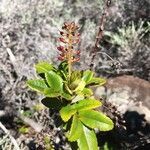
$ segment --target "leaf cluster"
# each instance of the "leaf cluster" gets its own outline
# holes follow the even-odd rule
[[[46,62],[42,62],[38,63],[35,67],[36,71],[40,78],[38,79],[28,80],[27,83],[30,88],[38,92],[42,93],[45,97],[41,101],[45,106],[51,109],[55,109],[59,111],[61,118],[63,122],[62,126],[66,127],[66,135],[69,141],[72,142],[77,141],[80,150],[98,150],[98,145],[95,132],[93,130],[98,129],[101,131],[110,131],[113,127],[113,123],[111,119],[101,112],[96,111],[95,109],[103,104],[100,101],[95,99],[93,95],[93,91],[88,87],[93,86],[100,86],[105,84],[106,80],[102,78],[95,77],[93,72],[89,70],[81,71],[73,70],[70,77],[68,77],[68,65],[65,61],[60,63],[60,64],[57,68],[50,64]]]

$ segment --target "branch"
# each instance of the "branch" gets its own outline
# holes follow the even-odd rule
[[[92,69],[94,65],[94,60],[96,55],[97,49],[100,47],[98,45],[101,40],[103,36],[104,26],[106,21],[107,13],[111,3],[111,0],[106,0],[104,8],[102,15],[100,19],[100,24],[98,34],[97,33],[95,44],[91,53],[92,55],[92,57],[90,67]]]
[[[11,136],[9,132],[1,122],[0,123],[0,127],[5,133],[6,134],[8,135],[15,148],[15,150],[20,150],[20,149],[15,139],[13,139],[15,138]]]

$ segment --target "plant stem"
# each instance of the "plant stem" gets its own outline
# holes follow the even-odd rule
[[[70,30],[69,35],[68,40],[69,38],[68,47],[68,77],[70,81],[70,78],[72,70],[72,35]]]
[[[90,56],[92,54],[91,62],[90,67],[92,69],[94,65],[94,60],[96,56],[96,53],[99,47],[98,45],[101,40],[102,40],[103,36],[104,27],[106,20],[106,18],[108,14],[108,10],[111,4],[111,0],[106,0],[105,3],[105,4],[104,8],[103,13],[100,19],[99,31],[98,31],[96,39],[95,44],[91,53],[90,52]]]

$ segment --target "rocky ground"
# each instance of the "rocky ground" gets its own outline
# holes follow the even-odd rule
[[[21,150],[45,150],[47,145],[53,149],[69,150],[70,148],[60,128],[56,126],[59,116],[45,108],[40,103],[41,96],[26,87],[26,80],[35,77],[35,71],[33,67],[35,63],[41,60],[46,60],[58,64],[56,57],[57,55],[56,47],[58,34],[64,21],[75,21],[80,25],[81,41],[78,48],[81,50],[81,61],[76,66],[76,68],[85,69],[89,68],[91,58],[90,53],[94,44],[96,34],[104,2],[101,0],[85,0],[81,1],[67,0],[32,0],[28,1],[24,0],[0,0],[0,124],[0,149],[5,150],[14,150],[18,145]],[[116,150],[150,149],[150,118],[149,114],[150,108],[150,97],[149,93],[150,89],[150,45],[149,38],[150,29],[149,14],[150,2],[147,0],[139,1],[141,0],[113,0],[111,6],[107,20],[103,39],[100,44],[100,48],[94,61],[95,64],[94,69],[98,76],[103,76],[108,78],[108,84],[104,87],[96,89],[96,93],[98,97],[102,97],[106,106],[102,110],[112,117],[116,125],[115,129],[111,132],[106,134],[102,133],[98,135],[102,141],[100,145],[105,145],[103,149],[109,148]],[[114,140],[111,142],[112,136]]]
[[[116,145],[116,149],[134,149],[138,150],[143,149],[143,150],[148,149],[150,148],[150,107],[149,103],[150,99],[150,84],[149,82],[139,78],[127,75],[122,75],[124,76],[121,76],[109,79],[105,87],[99,87],[95,89],[95,96],[98,98],[103,97],[104,101],[105,104],[106,102],[106,107],[103,108],[103,111],[107,111],[105,112],[110,115],[113,120],[115,120],[116,126],[113,132],[108,136],[112,141],[112,137],[113,137],[113,141]]]

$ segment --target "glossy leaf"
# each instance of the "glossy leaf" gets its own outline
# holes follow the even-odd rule
[[[39,72],[39,74],[48,72],[54,69],[53,65],[52,65],[47,62],[39,62],[39,63],[35,65],[35,67],[38,74]]]
[[[64,74],[66,73],[62,70],[58,70],[57,73],[62,79],[66,81],[67,79],[67,74]]]
[[[79,101],[84,99],[85,98],[84,95],[80,94],[79,94],[72,99],[72,103],[75,103]]]
[[[63,90],[61,94],[61,96],[67,100],[71,100],[72,98],[72,91],[71,91],[66,83],[64,83],[63,86]]]
[[[92,78],[94,74],[92,71],[88,70],[87,70],[85,71],[84,71],[82,79],[84,81],[87,83],[90,82],[90,81]]]
[[[76,80],[72,82],[69,84],[69,88],[73,91],[74,89],[74,92],[76,88],[80,86],[79,85],[81,81],[81,79],[76,79]]]
[[[68,106],[64,107],[60,110],[60,115],[63,121],[66,122],[72,117],[72,114],[73,116],[76,112],[76,110],[74,109],[70,109],[70,106],[69,108],[70,104],[69,106],[67,105]]]
[[[84,96],[89,96],[93,95],[93,91],[92,90],[88,88],[85,88],[82,90],[82,94],[86,95]]]
[[[44,95],[48,97],[56,97],[60,96],[61,93],[58,91],[53,90],[55,89],[49,88],[45,88],[44,91]]]
[[[73,82],[77,80],[81,80],[81,71],[74,71],[71,73],[70,82]]]
[[[64,83],[64,92],[66,92],[70,94],[72,94],[72,92],[68,86],[67,83]]]
[[[80,150],[98,150],[98,145],[96,136],[93,130],[88,129],[88,128],[83,125],[82,124],[83,131],[80,137],[77,141],[79,149]]]
[[[78,85],[76,89],[73,91],[78,92],[79,92],[83,90],[86,84],[85,81],[81,80]]]
[[[47,98],[44,98],[41,100],[42,104],[51,109],[57,109],[58,110],[62,107],[62,103],[61,103],[60,99],[56,98],[51,98],[45,97]]]
[[[55,90],[53,91],[57,91],[61,92],[63,88],[63,82],[62,78],[53,71],[49,71],[49,72],[45,74],[46,80],[51,89]]]
[[[47,88],[47,86],[44,80],[36,79],[34,80],[29,80],[27,81],[27,85],[33,90],[37,91],[38,92],[42,92],[43,93],[45,88]]]
[[[64,78],[65,82],[67,80],[68,70],[68,63],[65,61],[63,61],[63,63],[62,61],[58,67],[57,74],[61,76],[63,80]]]
[[[61,96],[67,100],[71,100],[72,98],[72,96],[68,93],[63,92],[62,94],[61,92]]]
[[[86,100],[82,100],[71,106],[72,108],[78,110],[76,111],[80,111],[92,109],[96,108],[102,105],[100,101],[93,99],[84,99]]]
[[[60,110],[60,114],[63,121],[65,122],[69,120],[72,116],[73,115],[78,111],[81,111],[95,108],[99,107],[101,104],[101,102],[97,100],[93,99],[84,99],[86,100],[81,100],[76,103],[72,104],[73,105],[68,105],[64,107]]]
[[[66,73],[68,70],[68,63],[65,61],[64,61],[60,63],[58,67],[59,70],[64,70]]]
[[[64,61],[60,63],[58,67],[58,71],[59,70],[63,73],[64,77],[66,77],[68,73],[68,63],[65,61]]]
[[[74,115],[73,117],[73,121],[72,122],[70,131],[68,136],[68,140],[72,142],[73,141],[75,141],[80,138],[81,135],[83,130],[81,121],[79,119],[77,115]]]
[[[86,83],[89,85],[103,85],[107,82],[106,81],[104,78],[100,78],[97,77],[93,78],[88,82]]]
[[[112,130],[114,125],[113,124],[112,120],[110,118],[103,114],[103,113],[92,110],[84,110],[86,111],[81,111],[79,112],[80,120],[87,126],[93,129],[96,128],[97,128],[101,131],[107,131]]]

